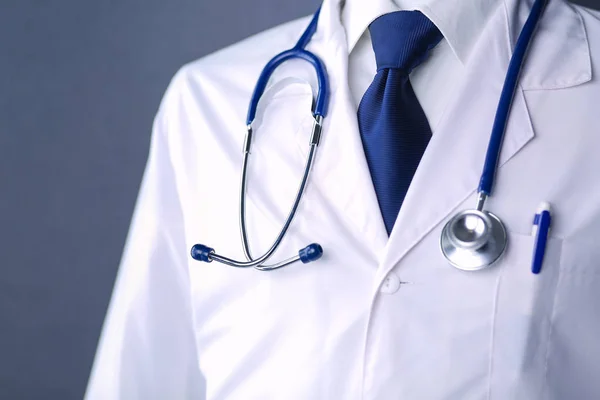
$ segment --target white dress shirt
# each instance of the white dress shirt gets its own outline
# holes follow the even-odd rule
[[[457,84],[463,79],[464,69],[463,65],[479,32],[484,27],[489,10],[499,2],[492,0],[481,1],[473,0],[449,0],[445,1],[427,0],[374,0],[370,1],[354,0],[347,0],[342,8],[341,20],[345,30],[349,53],[349,84],[357,109],[364,94],[376,73],[376,63],[368,27],[371,22],[382,15],[401,10],[420,10],[442,31],[444,38],[430,53],[428,58],[411,73],[410,80],[416,95],[427,117],[433,133],[442,116]],[[460,18],[461,24],[455,23]],[[468,17],[464,17],[468,12]]]

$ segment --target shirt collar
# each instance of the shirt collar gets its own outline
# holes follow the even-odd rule
[[[524,90],[545,90],[562,89],[583,84],[591,80],[592,74],[590,47],[587,36],[584,16],[579,10],[564,0],[551,0],[538,27],[521,74],[520,85]],[[486,40],[492,40],[498,51],[505,53],[501,60],[502,64],[500,70],[505,73],[518,33],[525,22],[531,7],[531,0],[419,0],[423,2],[428,1],[427,7],[419,7],[440,29],[462,63],[466,65],[469,58],[480,48],[488,44],[478,42],[489,22],[496,17],[501,19],[505,22],[488,28],[494,32]],[[391,3],[391,0],[346,0],[355,3],[370,1],[369,6],[353,10],[352,23],[347,19],[350,13],[344,17],[342,0],[323,0],[318,29],[312,40],[326,47],[320,56],[326,60],[326,64],[330,71],[346,70],[343,64],[335,64],[330,54],[339,52],[341,47],[347,56],[352,48],[345,48],[350,43],[353,47],[372,21],[378,17],[377,13],[368,14],[370,8],[378,9],[371,4]],[[590,16],[586,16],[590,20],[596,21]],[[394,0],[398,1],[419,1],[411,0]],[[396,6],[392,11],[397,10],[400,6]],[[436,18],[441,14],[445,18]]]
[[[342,3],[341,22],[344,28],[349,52],[350,53],[371,22],[383,14],[401,10],[418,10],[427,16],[440,30],[459,60],[464,64],[467,60],[472,49],[480,34],[483,30],[489,17],[502,2],[497,0],[349,0]]]

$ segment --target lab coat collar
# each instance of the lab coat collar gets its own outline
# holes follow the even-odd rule
[[[528,52],[527,58],[523,67],[519,84],[525,90],[537,90],[560,89],[575,86],[590,81],[592,77],[591,59],[587,36],[582,16],[572,5],[562,0],[549,0]],[[520,31],[528,15],[534,0],[505,0],[505,10],[507,22],[507,29],[506,34],[510,44],[508,56],[512,55]]]

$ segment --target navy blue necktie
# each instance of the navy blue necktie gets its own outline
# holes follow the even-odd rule
[[[442,34],[428,18],[418,11],[400,11],[380,16],[369,27],[377,64],[377,74],[361,100],[358,110],[358,121],[364,150],[384,222],[388,235],[390,234],[417,167],[431,137],[431,131],[426,117],[416,97],[409,79],[409,73],[426,58],[427,52],[442,40]]]

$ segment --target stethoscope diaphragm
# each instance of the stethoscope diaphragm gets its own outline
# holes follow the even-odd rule
[[[457,214],[444,226],[441,236],[440,242],[442,253],[451,265],[465,271],[475,271],[489,267],[500,258],[506,248],[507,240],[506,231],[500,219],[490,212],[473,209],[463,211]]]

